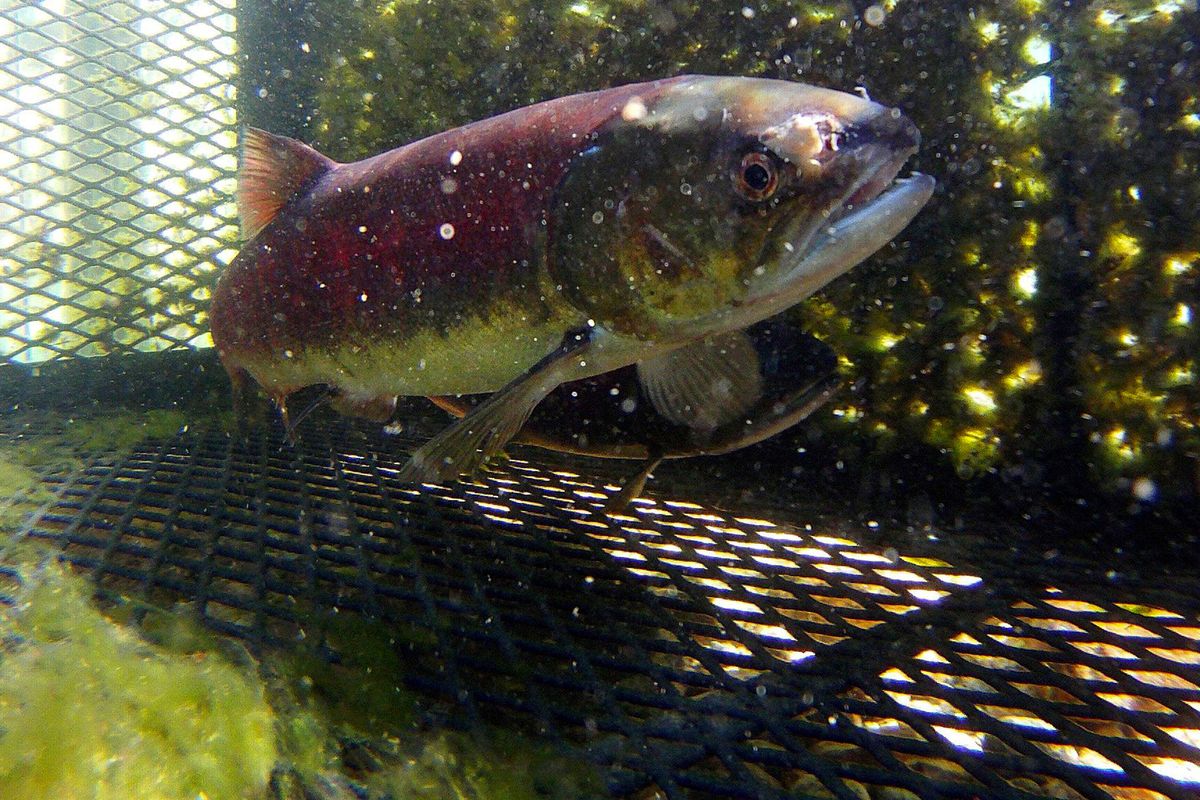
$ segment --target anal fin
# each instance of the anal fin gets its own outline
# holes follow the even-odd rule
[[[650,475],[662,462],[663,456],[659,454],[653,454],[643,463],[638,472],[626,479],[625,483],[617,494],[613,495],[605,505],[603,510],[608,514],[617,514],[623,512],[633,500],[640,496]]]

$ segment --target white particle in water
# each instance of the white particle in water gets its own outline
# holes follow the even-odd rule
[[[1154,481],[1147,477],[1140,477],[1132,482],[1132,492],[1136,498],[1144,502],[1151,502],[1157,497],[1157,487]]]
[[[462,163],[463,158],[463,154],[459,150],[455,150],[450,153],[449,158],[449,163],[453,166],[457,166]]]
[[[886,13],[882,6],[877,4],[873,4],[866,9],[863,16],[866,23],[873,27],[880,27],[884,22],[886,17]]]
[[[631,413],[636,409],[637,403],[636,398],[629,397],[621,402],[621,410],[625,413]]]
[[[447,177],[441,181],[440,187],[442,192],[447,195],[455,193],[458,188],[458,182],[453,177]]]
[[[754,9],[748,6],[744,6],[741,10],[742,16],[747,19],[753,19],[756,13]]]
[[[449,240],[453,238],[455,234],[455,229],[453,225],[447,222],[442,224],[439,229],[439,235],[445,240]]]
[[[603,222],[604,216],[602,212],[596,211],[592,216],[592,220],[595,224],[599,224]]]

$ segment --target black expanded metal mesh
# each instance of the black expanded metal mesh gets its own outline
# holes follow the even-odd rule
[[[883,799],[918,798],[1195,798],[1200,790],[1200,607],[1196,575],[1167,569],[1145,580],[1109,572],[1105,554],[1073,561],[966,535],[875,546],[819,520],[739,515],[702,505],[703,488],[663,487],[619,516],[602,512],[616,468],[525,451],[482,481],[446,487],[400,485],[393,479],[415,439],[382,436],[342,421],[307,423],[295,448],[261,432],[245,442],[214,432],[149,443],[113,463],[96,463],[57,480],[58,499],[36,519],[31,535],[61,544],[66,559],[95,578],[99,586],[161,602],[165,598],[190,600],[208,624],[263,648],[289,644],[338,613],[355,612],[427,633],[406,677],[410,688],[445,703],[463,719],[518,718],[571,743],[601,768],[615,796]]]
[[[237,136],[233,97],[236,54],[234,0],[0,0],[0,364],[209,345],[205,311],[213,275],[235,252],[237,229],[233,197]]]

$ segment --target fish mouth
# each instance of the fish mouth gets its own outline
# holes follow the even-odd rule
[[[878,199],[889,187],[893,186],[902,167],[912,154],[911,152],[902,152],[887,159],[867,175],[853,188],[840,206],[828,221],[832,223],[859,208]]]
[[[747,302],[753,304],[784,295],[796,302],[818,290],[881,248],[904,228],[931,196],[935,183],[930,176],[915,172],[903,179],[897,176],[918,147],[916,137],[902,142],[880,140],[860,144],[853,156],[860,166],[857,177],[817,215],[798,213],[779,233],[774,254],[766,256],[763,263],[770,267],[758,270],[759,280],[751,285]]]

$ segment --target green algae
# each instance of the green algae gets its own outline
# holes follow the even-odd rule
[[[5,543],[4,535],[16,532],[30,513],[52,498],[52,493],[44,487],[39,472],[27,464],[22,453],[15,448],[0,446],[0,549]]]
[[[159,439],[173,436],[188,426],[188,417],[183,411],[174,409],[152,409],[144,411],[132,411],[70,421],[61,434],[61,443],[84,451],[107,450],[126,450],[148,439]]]
[[[0,612],[0,630],[10,643],[0,657],[0,796],[28,798],[138,798],[238,800],[263,794],[277,756],[274,718],[262,685],[253,671],[229,661],[217,651],[177,650],[152,642],[101,614],[89,601],[85,583],[53,564],[28,571],[16,605]]]
[[[448,731],[433,738],[420,751],[369,780],[369,786],[386,796],[416,800],[465,800],[470,797],[485,800],[553,800],[602,796],[604,792],[596,772],[583,762],[564,756],[549,745],[532,743],[518,738],[493,737],[486,740]]]
[[[356,615],[341,615],[326,634],[322,657],[309,650],[267,652],[258,662],[235,643],[202,627],[190,605],[168,610],[117,597],[102,613],[90,600],[89,585],[62,566],[33,554],[19,561],[23,581],[15,606],[0,611],[0,636],[7,644],[0,652],[0,797],[183,800],[245,800],[361,796],[413,800],[539,800],[596,796],[604,792],[596,769],[548,742],[512,729],[483,726],[469,733],[426,726],[419,719],[419,700],[403,686],[408,652],[433,644],[430,635],[414,627],[388,625]]]

